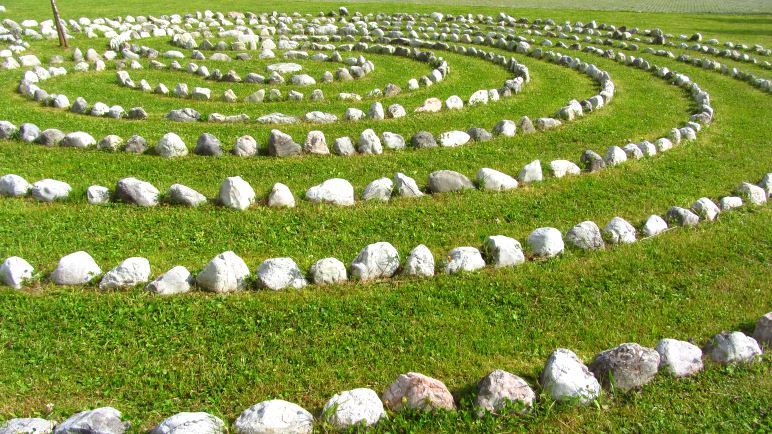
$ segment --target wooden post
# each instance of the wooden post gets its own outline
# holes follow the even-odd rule
[[[59,12],[56,4],[56,0],[51,0],[51,4],[53,12],[59,38],[60,46],[64,48],[68,48],[68,43],[63,29],[61,23]]]

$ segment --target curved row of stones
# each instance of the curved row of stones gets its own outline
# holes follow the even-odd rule
[[[311,283],[321,285],[342,283],[349,280],[368,281],[402,276],[417,277],[433,277],[438,269],[445,274],[476,271],[490,265],[496,268],[519,266],[528,258],[535,259],[553,258],[562,254],[567,245],[580,250],[603,250],[607,245],[628,244],[638,241],[639,231],[646,237],[656,236],[672,227],[689,227],[717,219],[721,213],[748,204],[752,206],[764,206],[772,193],[772,173],[767,173],[757,185],[745,182],[735,189],[736,196],[724,196],[717,203],[706,197],[700,198],[688,208],[673,206],[663,216],[653,215],[637,227],[620,217],[615,217],[601,229],[593,221],[584,221],[571,228],[564,237],[558,229],[550,227],[536,228],[527,238],[528,251],[524,250],[520,242],[505,235],[490,236],[485,240],[481,249],[469,246],[452,249],[443,260],[437,261],[431,251],[423,244],[412,250],[403,265],[398,251],[389,242],[378,242],[366,246],[353,261],[348,269],[338,258],[323,258],[313,264],[308,274],[302,272],[293,259],[287,257],[266,259],[257,267],[254,278],[256,287],[275,291],[290,288],[302,288]],[[241,291],[251,286],[253,277],[247,264],[233,252],[229,251],[216,256],[194,277],[185,267],[177,266],[148,283],[152,274],[148,259],[137,257],[129,258],[103,275],[100,267],[88,253],[80,251],[61,258],[56,268],[47,278],[56,285],[85,285],[102,275],[98,287],[103,290],[126,289],[145,284],[146,290],[164,295],[189,292],[194,285],[203,290],[220,293]],[[0,282],[20,290],[31,279],[40,277],[25,259],[11,256],[0,267]],[[140,199],[144,187],[130,178],[118,183],[118,195],[132,195],[134,200]],[[0,187],[7,188],[3,177]],[[237,185],[225,183],[224,188]]]
[[[761,361],[764,347],[772,346],[772,311],[757,319],[752,338],[739,331],[723,331],[710,338],[702,348],[690,342],[671,338],[661,339],[653,349],[630,341],[598,353],[587,366],[571,349],[558,348],[550,354],[541,372],[539,381],[544,392],[551,400],[586,405],[598,399],[603,388],[623,392],[641,389],[656,378],[658,374],[679,378],[694,377],[705,368],[705,360],[718,365],[749,365]],[[318,418],[297,404],[279,399],[262,401],[247,408],[233,421],[233,432],[238,434],[313,433],[315,425],[329,429],[342,430],[360,429],[373,426],[388,418],[387,410],[394,412],[409,410],[421,412],[454,411],[458,406],[452,393],[441,380],[416,372],[400,374],[380,395],[370,388],[357,388],[336,393],[325,404]],[[6,421],[0,428],[0,434],[122,434],[129,430],[131,423],[123,419],[121,412],[110,406],[79,412],[60,423],[42,418],[19,418]],[[504,370],[496,369],[483,377],[477,384],[473,410],[480,418],[486,414],[517,416],[530,413],[537,404],[537,394],[525,379]],[[166,419],[150,430],[149,434],[190,433],[224,434],[229,431],[224,420],[205,412],[180,412]]]
[[[509,16],[499,16],[499,21],[484,38],[496,41],[507,40],[537,44],[547,47],[556,46],[562,48],[582,49],[581,42],[616,47],[621,50],[639,51],[640,47],[634,43],[628,43],[629,38],[619,37],[620,31],[613,25],[590,23],[586,25],[580,22],[557,25],[551,20],[535,20],[530,24],[526,18],[518,20]],[[697,58],[684,54],[677,56],[668,50],[645,47],[642,52],[673,59],[677,61],[717,72],[748,83],[767,92],[772,92],[772,80],[761,77],[709,58]],[[715,50],[692,47],[701,53],[731,58],[735,60],[756,64],[766,69],[772,68],[768,61],[758,62],[753,58],[733,52],[729,54]],[[659,29],[646,29],[641,32],[645,35],[652,35],[651,44],[658,45],[659,37],[663,32]],[[545,36],[539,41],[515,35],[512,29],[506,27],[525,28],[522,33],[527,36]],[[562,42],[555,43],[549,38],[569,40],[570,46]],[[440,34],[435,37],[440,40],[446,39]],[[624,54],[617,54],[624,61]],[[483,38],[481,32],[475,38]],[[580,39],[579,34],[585,34],[584,38]],[[637,42],[641,42],[640,38],[633,38]]]

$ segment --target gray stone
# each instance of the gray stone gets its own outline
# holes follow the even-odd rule
[[[398,172],[394,177],[394,182],[397,194],[401,197],[420,197],[425,196],[418,187],[414,179],[402,173]]]
[[[134,135],[129,138],[126,143],[124,150],[129,153],[142,154],[148,150],[147,141],[143,137],[138,135]]]
[[[329,113],[326,113],[319,111],[313,111],[305,114],[303,119],[307,122],[322,124],[336,123],[338,120],[337,116]]]
[[[414,410],[427,411],[431,411],[436,409],[455,410],[455,405],[453,397],[445,385],[440,381],[422,374],[413,372],[400,375],[386,390],[382,395],[382,399],[386,407],[393,411],[399,411],[405,408]]]
[[[534,254],[539,257],[544,257],[548,258],[556,256],[562,253],[564,249],[564,244],[561,232],[557,229],[549,227],[544,227],[533,230],[528,237],[527,242]]]
[[[545,131],[557,128],[563,124],[560,120],[552,118],[538,118],[535,123],[536,130],[541,131]]]
[[[669,208],[666,215],[666,219],[668,223],[680,226],[695,226],[699,224],[699,217],[689,209],[674,206]]]
[[[264,101],[266,93],[265,89],[260,89],[245,97],[244,102],[249,103],[260,103]]]
[[[37,125],[30,123],[25,123],[20,126],[19,131],[19,138],[23,141],[29,143],[36,141],[41,132]]]
[[[765,204],[767,201],[767,192],[762,188],[756,185],[747,182],[743,182],[736,190],[736,194],[746,201],[754,205],[760,206]]]
[[[515,266],[525,262],[525,257],[520,243],[515,239],[502,235],[488,236],[483,243],[483,250],[486,256],[494,267],[498,268]]]
[[[490,132],[483,128],[473,127],[468,130],[467,133],[473,141],[479,142],[483,142],[491,140],[493,136]]]
[[[587,250],[600,249],[604,248],[604,242],[599,227],[593,221],[584,221],[571,228],[566,235],[566,241],[573,246],[583,250]]]
[[[115,268],[105,273],[99,284],[99,288],[103,290],[122,289],[132,288],[140,284],[145,284],[149,280],[151,272],[150,264],[147,259],[139,257],[133,257],[125,260]]]
[[[760,318],[756,323],[753,335],[753,338],[760,343],[768,347],[772,344],[772,312],[768,312]]]
[[[493,129],[493,134],[497,136],[510,137],[514,137],[516,134],[516,125],[514,121],[508,120],[502,120],[495,125]]]
[[[341,137],[335,139],[333,146],[333,151],[336,155],[343,156],[350,156],[356,153],[356,150],[350,137]]]
[[[693,203],[691,208],[693,212],[699,216],[701,220],[712,221],[716,219],[721,211],[717,205],[711,200],[708,198],[704,197],[699,199]]]
[[[522,183],[526,183],[539,182],[543,180],[543,174],[541,166],[540,160],[535,160],[525,166],[521,170],[518,175],[518,180]]]
[[[705,353],[715,362],[722,364],[747,363],[752,363],[761,359],[762,352],[756,340],[738,331],[731,332],[727,331],[714,335],[704,349]]]
[[[357,148],[358,151],[363,154],[383,154],[383,149],[382,144],[377,134],[371,129],[367,129],[362,132],[358,141]]]
[[[6,121],[0,121],[0,139],[6,140],[11,139],[15,136],[18,131],[18,127],[10,122]]]
[[[311,154],[326,155],[330,153],[326,140],[324,133],[321,131],[313,130],[308,132],[304,147],[304,151]]]
[[[599,171],[605,168],[606,164],[602,157],[598,154],[591,150],[585,150],[580,159],[585,171],[590,172],[590,173]]]
[[[432,148],[437,146],[437,143],[434,137],[430,132],[424,131],[419,131],[412,136],[411,141],[411,145],[417,149],[426,148]]]
[[[518,128],[522,134],[531,134],[536,132],[536,129],[533,124],[529,117],[523,115],[518,122]]]
[[[477,396],[475,404],[481,413],[485,411],[495,413],[500,412],[504,407],[513,406],[517,413],[526,413],[530,411],[536,398],[535,393],[525,380],[511,373],[501,370],[495,370],[481,379],[477,386]]]
[[[607,166],[611,167],[619,165],[627,161],[627,155],[624,150],[617,146],[614,146],[607,148],[605,159],[604,160]]]
[[[249,269],[241,258],[231,251],[226,251],[214,257],[196,277],[196,282],[198,286],[205,290],[217,293],[225,293],[239,291],[246,287],[250,274]]]
[[[477,173],[476,179],[479,186],[482,190],[497,191],[505,191],[517,188],[518,186],[518,181],[512,177],[501,172],[488,168],[482,168]]]
[[[145,288],[145,290],[161,295],[171,295],[189,292],[193,282],[193,278],[190,272],[183,266],[176,266],[149,283]]]
[[[132,177],[120,179],[116,184],[115,193],[116,199],[123,202],[137,205],[141,207],[152,207],[157,205],[160,192],[154,186],[147,182],[139,180]]]
[[[366,186],[362,195],[362,200],[366,201],[371,200],[383,201],[386,202],[390,200],[394,186],[394,184],[391,179],[384,177],[373,181]]]
[[[97,148],[101,150],[109,151],[113,152],[118,150],[123,143],[123,139],[116,135],[108,135],[101,139],[97,144]]]
[[[345,264],[336,258],[323,258],[314,263],[310,268],[310,272],[314,284],[320,285],[335,284],[344,282],[348,280],[346,268]]]
[[[293,259],[285,257],[283,258],[275,258],[267,259],[261,263],[256,271],[257,281],[259,287],[276,291],[287,288],[292,288],[299,289],[306,286],[307,282],[301,271]]]
[[[31,196],[40,201],[45,202],[52,202],[56,200],[66,199],[71,191],[70,185],[61,181],[50,179],[43,179],[32,184],[29,191]]]
[[[56,268],[50,276],[51,281],[58,285],[82,285],[87,283],[102,273],[100,268],[89,254],[83,251],[79,251],[65,256],[60,259]]]
[[[364,388],[359,388],[335,394],[325,405],[322,413],[326,415],[326,421],[334,427],[338,429],[344,429],[365,426],[371,426],[377,423],[383,418],[387,417],[382,403],[376,392],[370,389]]]
[[[56,146],[60,144],[64,140],[65,134],[61,130],[55,129],[45,129],[40,135],[36,142],[44,146]]]
[[[377,242],[367,246],[361,251],[352,264],[351,270],[352,278],[365,281],[382,278],[388,278],[393,276],[399,267],[400,263],[400,256],[396,249],[389,242]]]
[[[624,391],[639,388],[652,380],[657,373],[660,362],[660,356],[654,349],[643,347],[636,343],[625,343],[598,354],[589,365],[590,370],[603,386],[609,387],[613,384],[614,388]]]
[[[665,231],[668,227],[667,222],[658,215],[651,215],[647,220],[644,225],[643,230],[644,236],[649,237],[657,235]]]
[[[241,157],[250,157],[256,155],[258,151],[258,146],[256,141],[253,137],[248,135],[245,135],[238,138],[235,143],[232,153],[233,155]]]
[[[104,407],[96,409],[81,412],[74,415],[56,426],[53,434],[122,434],[129,429],[131,423],[120,420],[122,416],[119,411],[111,407]]]
[[[448,254],[448,263],[446,264],[445,271],[448,274],[455,274],[461,272],[469,272],[476,271],[485,267],[485,263],[479,250],[473,247],[458,247],[451,250]]]
[[[582,404],[586,404],[596,399],[600,393],[600,384],[590,371],[571,350],[560,348],[552,352],[546,363],[540,378],[542,386],[547,394],[556,401],[575,401]]]
[[[15,289],[21,289],[27,281],[33,278],[34,269],[25,259],[14,256],[6,259],[0,266],[0,282]],[[0,434],[4,432],[2,427],[0,429]]]
[[[274,129],[270,132],[268,147],[268,153],[270,156],[283,157],[291,156],[300,154],[302,148],[299,144],[295,143],[292,137],[278,130]]]
[[[194,122],[198,121],[201,117],[200,113],[195,110],[191,108],[184,108],[170,111],[165,117],[166,119],[171,120],[177,122]]]
[[[636,242],[636,229],[627,221],[620,217],[613,217],[603,229],[603,235],[605,240],[610,244],[628,244]]]
[[[454,171],[446,170],[440,170],[431,173],[428,177],[428,189],[433,193],[457,192],[468,189],[472,189],[475,187],[470,180],[464,175]]]
[[[107,187],[95,185],[93,185],[87,188],[87,199],[89,203],[93,205],[104,204],[109,203],[110,199],[110,191]]]
[[[389,132],[384,132],[382,136],[383,136],[383,145],[388,149],[394,150],[405,149],[405,139],[400,135],[395,133]]]
[[[40,418],[17,418],[8,420],[0,426],[0,434],[52,434],[56,422]]]
[[[218,156],[222,155],[223,151],[222,146],[218,138],[213,135],[208,133],[203,133],[198,137],[196,146],[193,151],[194,154],[204,156]]]

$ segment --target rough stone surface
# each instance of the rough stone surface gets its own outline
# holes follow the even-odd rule
[[[40,418],[18,418],[14,419],[11,419],[0,425],[0,434],[52,434],[55,426],[56,422]]]
[[[564,249],[564,244],[561,232],[557,229],[549,227],[544,227],[533,230],[528,237],[527,242],[534,254],[539,257],[543,257],[547,258],[555,256],[562,253]]]
[[[482,168],[477,173],[476,177],[477,183],[481,189],[492,191],[505,191],[517,188],[519,184],[516,179],[504,173],[488,168]]]
[[[424,131],[420,131],[411,136],[411,145],[417,149],[428,148],[432,148],[437,146],[437,143],[434,137],[430,132]]]
[[[527,413],[531,408],[536,397],[535,393],[525,380],[511,373],[501,370],[495,370],[487,375],[478,382],[477,389],[476,407],[483,411],[498,413],[504,406],[512,406],[515,408],[520,408],[519,413]]]
[[[362,200],[376,200],[385,202],[390,200],[394,186],[393,180],[384,177],[373,181],[366,186],[362,195]]]
[[[23,177],[13,174],[8,174],[0,177],[0,196],[18,197],[27,195],[31,187],[29,183]]]
[[[248,208],[255,202],[256,196],[254,189],[244,180],[240,176],[226,178],[221,184],[218,196],[219,204],[232,209],[244,210]]]
[[[772,312],[768,312],[768,313],[759,318],[759,319],[756,323],[753,335],[753,338],[759,343],[764,345],[768,347],[772,344]]]
[[[161,295],[171,295],[189,292],[193,281],[193,277],[189,271],[184,266],[176,266],[171,269],[146,285],[145,290]]]
[[[667,372],[676,377],[680,377],[689,376],[699,372],[703,369],[702,354],[702,350],[698,347],[688,342],[672,339],[661,339],[655,349],[660,356],[659,369]]]
[[[73,147],[83,149],[91,147],[96,145],[96,141],[93,136],[85,132],[73,132],[65,135],[65,136],[61,143],[61,146],[69,147]]]
[[[167,193],[169,202],[173,204],[194,207],[198,206],[207,202],[206,197],[192,188],[179,184],[173,184],[169,189]]]
[[[226,293],[242,290],[246,285],[250,274],[249,269],[245,262],[232,251],[227,251],[214,257],[196,277],[196,282],[198,286],[205,290],[218,293]]]
[[[628,244],[636,242],[636,229],[627,221],[620,217],[615,217],[603,228],[603,236],[606,241],[611,244]]]
[[[461,272],[469,272],[478,270],[485,267],[485,263],[479,250],[473,247],[458,247],[451,250],[448,254],[448,262],[445,268],[445,272],[448,274],[455,274]]]
[[[584,221],[571,228],[567,233],[565,238],[568,243],[577,248],[584,250],[602,249],[605,245],[600,229],[594,221]]]
[[[167,158],[172,158],[186,156],[188,153],[188,149],[183,140],[175,133],[166,133],[159,141],[155,148],[156,153],[161,156]]]
[[[208,133],[202,133],[197,140],[196,146],[193,151],[194,154],[204,156],[219,156],[223,154],[223,151],[221,143],[219,139],[213,135]]]
[[[461,146],[466,144],[470,141],[471,137],[466,132],[457,130],[445,132],[439,135],[439,142],[440,146],[445,147],[454,147]]]
[[[334,178],[325,181],[319,185],[309,188],[306,192],[306,199],[315,203],[328,203],[341,206],[350,206],[355,204],[353,186],[347,180],[339,178]]]
[[[666,219],[668,223],[680,226],[695,226],[699,224],[699,217],[689,209],[674,206],[669,208],[666,215]]]
[[[350,137],[341,137],[335,139],[333,146],[333,151],[336,155],[343,156],[350,156],[356,153],[356,150]]]
[[[513,266],[521,264],[526,261],[520,242],[512,238],[502,235],[488,236],[483,243],[483,250],[492,265],[497,268]]]
[[[394,177],[395,189],[399,197],[421,197],[425,195],[419,188],[416,183],[414,179],[402,173],[398,172]]]
[[[259,266],[256,272],[257,279],[259,287],[269,289],[274,291],[289,288],[299,289],[306,286],[307,282],[301,271],[293,259],[285,257],[283,258],[273,258],[263,261]]]
[[[140,284],[144,284],[149,280],[151,273],[150,263],[147,259],[139,257],[133,257],[125,260],[115,268],[107,272],[100,281],[99,288],[104,290],[111,289],[124,289],[131,288]]]
[[[300,154],[302,149],[300,145],[294,142],[291,136],[275,129],[270,131],[268,146],[268,154],[271,156],[282,157],[286,157]]]
[[[619,165],[627,161],[627,155],[624,150],[617,146],[612,146],[607,149],[606,155],[604,160],[606,165],[611,167]]]
[[[234,423],[235,434],[312,434],[314,418],[312,414],[296,404],[281,400],[270,400],[261,402],[250,407],[240,414]]]
[[[400,255],[393,245],[387,242],[378,242],[369,245],[364,248],[354,260],[351,267],[351,272],[352,278],[365,281],[382,278],[388,278],[393,276],[398,270],[400,263]]]
[[[409,372],[410,373],[400,375],[386,390],[382,396],[383,401],[387,407],[393,411],[399,411],[406,408],[424,411],[430,411],[436,409],[440,409],[455,410],[455,404],[452,395],[444,384],[438,380],[419,373]]]
[[[312,265],[310,269],[310,273],[312,277],[312,281],[317,285],[334,284],[344,282],[348,280],[347,270],[345,264],[339,260],[331,257],[332,258],[324,258],[319,260]]]
[[[308,132],[306,140],[304,146],[304,151],[308,153],[322,155],[328,155],[330,152],[326,140],[324,133],[321,131],[313,130]]]
[[[625,343],[598,354],[589,365],[590,369],[602,385],[609,387],[613,382],[614,388],[624,391],[640,388],[654,378],[658,371],[660,360],[658,352],[650,348],[643,347],[636,343]]]
[[[736,189],[736,193],[743,199],[751,204],[759,206],[764,205],[767,201],[767,192],[762,188],[756,185],[750,183],[744,182]]]
[[[521,170],[518,175],[518,180],[522,183],[528,183],[539,182],[543,180],[543,174],[541,166],[540,160],[535,160],[525,166]]]
[[[81,412],[72,416],[56,426],[53,434],[122,434],[129,429],[130,423],[121,420],[122,415],[119,411],[111,407],[104,407],[96,409]]]
[[[691,208],[693,212],[699,216],[701,220],[713,221],[719,216],[720,210],[718,206],[709,198],[704,197],[699,199],[693,203]]]
[[[238,138],[235,143],[232,152],[233,155],[240,157],[249,157],[257,155],[258,149],[258,145],[256,141],[253,137],[248,135],[245,135]]]
[[[381,141],[377,134],[371,129],[367,129],[362,132],[358,141],[357,149],[360,153],[365,154],[383,154],[383,149]]]
[[[405,148],[405,139],[400,135],[395,133],[389,132],[384,132],[382,136],[383,138],[383,145],[388,149],[396,150]]]
[[[651,215],[647,220],[643,228],[643,232],[644,236],[649,237],[657,235],[665,231],[668,227],[667,223],[664,219],[657,215]]]
[[[605,168],[606,163],[600,155],[591,150],[585,150],[580,159],[585,171],[590,172],[590,173],[599,171]]]
[[[160,192],[150,183],[133,178],[123,178],[117,182],[115,190],[115,195],[118,200],[126,203],[133,204],[143,207],[152,207],[157,205]]]
[[[583,405],[596,399],[600,392],[600,385],[596,378],[574,353],[567,349],[560,348],[552,352],[546,363],[540,378],[544,389],[555,401],[568,401],[575,400]]]
[[[581,173],[581,169],[574,163],[570,161],[566,160],[554,160],[549,163],[550,171],[555,178],[561,178],[567,175],[578,175]]]
[[[166,419],[151,430],[148,434],[225,434],[227,430],[224,422],[217,417],[205,412],[181,412]]]
[[[493,134],[497,136],[510,137],[514,137],[516,134],[516,125],[514,121],[508,120],[501,120],[494,126],[493,130]]]
[[[719,206],[722,211],[725,211],[740,207],[744,204],[742,198],[735,196],[722,197],[719,202]]]
[[[65,256],[60,259],[58,265],[49,278],[57,285],[81,285],[87,283],[102,273],[100,268],[89,254],[83,251],[79,251]]]
[[[745,363],[751,363],[759,360],[762,352],[756,340],[738,331],[730,332],[727,330],[713,336],[703,351],[715,362],[722,364]]]
[[[470,180],[464,175],[454,171],[446,170],[440,170],[431,173],[428,177],[428,189],[433,193],[437,193],[456,192],[468,189],[472,189],[475,187]]]
[[[433,276],[435,271],[435,261],[432,252],[425,245],[421,244],[412,249],[406,260],[403,273],[410,276],[429,277]]]
[[[43,179],[32,184],[29,191],[32,197],[43,202],[52,202],[56,200],[66,199],[71,191],[70,185],[61,181],[50,179]]]
[[[21,289],[25,282],[33,277],[34,269],[27,261],[19,257],[14,256],[6,259],[0,266],[0,282],[15,289]],[[1,428],[0,433],[2,433]]]
[[[327,421],[333,426],[339,429],[344,429],[362,425],[366,426],[370,426],[375,424],[386,416],[383,405],[377,393],[371,389],[365,388],[358,388],[352,390],[341,392],[333,396],[325,405],[323,409],[323,414],[327,414]]]
[[[296,204],[295,199],[289,187],[281,183],[275,183],[273,186],[268,198],[268,206],[274,208],[294,208]]]

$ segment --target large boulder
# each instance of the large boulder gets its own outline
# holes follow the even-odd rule
[[[116,183],[115,195],[117,199],[126,203],[133,204],[143,207],[152,207],[158,205],[159,190],[149,183],[135,178],[123,178]]]
[[[567,349],[560,348],[554,351],[548,359],[540,378],[542,386],[552,399],[559,401],[568,401],[575,400],[583,405],[596,399],[600,392],[600,385],[596,378],[574,353]]]
[[[71,191],[70,185],[62,181],[50,179],[43,179],[32,184],[30,190],[29,189],[31,196],[40,201],[45,202],[52,202],[56,200],[66,199]]]
[[[14,256],[6,259],[0,266],[0,283],[15,289],[21,289],[25,282],[33,278],[34,268],[27,261],[19,257]]]
[[[429,277],[433,276],[435,271],[435,262],[433,254],[425,245],[421,244],[414,248],[409,254],[406,260],[403,273],[410,276]]]
[[[486,411],[488,412],[497,413],[505,407],[510,405],[514,409],[520,408],[519,413],[526,413],[532,408],[533,402],[536,398],[535,393],[525,380],[511,373],[501,370],[495,370],[484,377],[478,382],[477,389],[476,407],[482,412]]]
[[[600,353],[592,361],[589,366],[590,371],[594,374],[601,384],[608,387],[612,384],[617,389],[624,391],[639,388],[653,379],[657,373],[660,362],[660,356],[654,349],[643,347],[636,343],[625,343],[616,347]]]
[[[592,221],[584,221],[571,228],[566,235],[566,241],[574,247],[584,250],[590,250],[601,249],[605,246],[601,232],[597,224]]]
[[[659,369],[663,370],[676,377],[681,377],[693,375],[703,369],[702,354],[702,350],[689,342],[666,338],[659,341],[655,349],[660,356]]]
[[[125,260],[116,267],[105,274],[99,284],[99,289],[118,289],[131,288],[140,284],[144,284],[149,280],[151,273],[150,262],[145,258],[137,257],[133,257]]]
[[[527,238],[527,242],[534,254],[539,257],[543,257],[547,258],[556,256],[560,254],[564,251],[564,243],[562,237],[562,235],[558,229],[549,227],[543,227],[532,231]]]
[[[56,285],[82,285],[87,283],[102,273],[101,269],[87,252],[81,251],[64,256],[60,259],[56,268],[49,277]]]
[[[122,434],[130,427],[130,423],[122,421],[121,416],[121,412],[111,407],[104,407],[77,413],[56,426],[53,434]]]
[[[254,405],[243,411],[235,421],[234,426],[235,434],[310,434],[313,430],[314,419],[312,414],[296,404],[281,400],[268,400]]]
[[[486,265],[479,250],[473,247],[458,247],[451,250],[448,254],[448,262],[445,268],[445,272],[448,274],[455,274],[461,272],[469,272],[478,270],[484,268]]]
[[[424,375],[419,373],[409,372],[410,373],[400,375],[386,390],[382,396],[383,401],[387,407],[393,411],[399,411],[405,408],[417,410],[428,411],[436,409],[441,409],[454,410],[455,408],[453,397],[447,388],[441,381]]]
[[[741,332],[737,331],[732,332],[724,331],[711,338],[704,350],[707,355],[715,362],[722,364],[745,363],[751,363],[759,360],[762,353],[757,341]]]
[[[238,291],[242,290],[247,284],[250,274],[249,268],[243,260],[232,251],[227,251],[214,257],[196,277],[196,282],[202,289],[218,293],[224,293]]]
[[[472,189],[475,187],[470,180],[464,175],[454,171],[446,170],[440,170],[431,173],[428,177],[428,188],[433,193],[457,192],[468,189]]]
[[[255,202],[256,196],[254,189],[244,180],[240,176],[226,178],[221,184],[218,196],[219,204],[232,209],[245,210]]]
[[[190,272],[183,266],[176,266],[146,285],[145,290],[161,295],[170,295],[189,292],[193,282],[193,278]]]
[[[276,291],[287,288],[294,288],[298,289],[306,286],[307,282],[302,272],[293,259],[286,257],[282,258],[273,258],[263,261],[256,270],[256,274],[259,287]]]
[[[325,416],[327,422],[337,429],[347,429],[358,426],[370,426],[379,422],[386,414],[382,403],[377,393],[371,389],[365,388],[358,388],[348,391],[344,391],[334,395],[325,405],[322,412]]]
[[[483,250],[486,256],[494,267],[498,268],[518,265],[525,262],[525,258],[520,242],[512,238],[502,235],[488,236],[483,243]]]
[[[353,186],[346,179],[334,178],[325,181],[319,185],[309,188],[306,192],[306,198],[310,201],[316,203],[328,203],[343,206],[351,206],[355,203]]]
[[[227,431],[225,424],[221,419],[206,412],[181,412],[166,419],[151,430],[148,434],[225,434]]]
[[[387,242],[378,242],[369,245],[364,248],[355,259],[352,264],[351,269],[352,278],[364,281],[381,278],[388,278],[393,276],[399,268],[400,262],[400,255],[394,246]]]

